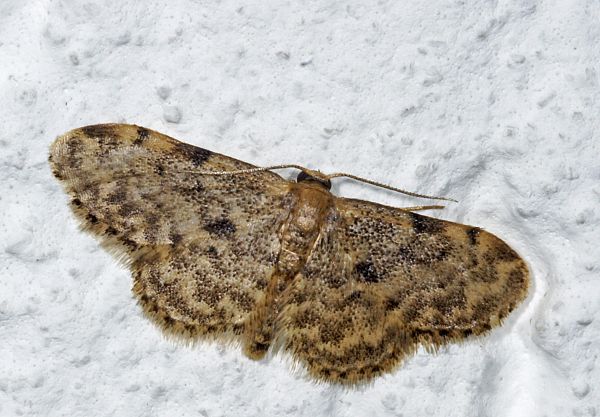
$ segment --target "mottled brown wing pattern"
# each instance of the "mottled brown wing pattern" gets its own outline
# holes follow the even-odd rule
[[[134,278],[134,291],[146,314],[168,334],[191,341],[204,338],[241,342],[248,358],[261,359],[273,344],[291,353],[318,380],[349,384],[361,383],[393,369],[420,345],[433,349],[446,343],[487,332],[502,321],[526,295],[530,275],[523,260],[499,238],[483,230],[369,202],[335,197],[329,191],[329,177],[306,169],[294,184],[269,171],[247,171],[252,165],[184,143],[148,129],[131,125],[108,124],[78,128],[58,138],[51,147],[50,162],[54,173],[72,198],[71,206],[85,229],[99,237],[103,245],[130,267]],[[227,171],[228,175],[206,175],[206,171]]]
[[[334,207],[324,223],[321,234],[301,274],[296,277],[286,294],[285,305],[279,318],[285,349],[307,366],[309,373],[317,379],[345,383],[361,382],[393,369],[420,345],[431,348],[472,335],[482,334],[498,324],[526,295],[528,283],[528,270],[522,259],[499,238],[478,228],[435,219],[399,209],[358,200],[336,198]]]
[[[62,182],[71,198],[71,206],[85,229],[98,236],[105,247],[120,257],[131,268],[134,278],[134,291],[147,315],[171,335],[188,337],[190,341],[199,337],[238,339],[250,314],[261,299],[273,271],[279,249],[278,229],[289,211],[286,207],[287,182],[272,172],[260,172],[231,176],[198,175],[195,171],[227,171],[252,168],[250,164],[183,143],[154,131],[133,125],[108,124],[89,126],[71,131],[57,139],[51,147],[50,162],[55,176]]]

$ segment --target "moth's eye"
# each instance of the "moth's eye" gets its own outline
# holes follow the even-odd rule
[[[301,170],[297,176],[297,180],[296,178],[297,183],[299,183],[308,179],[309,178],[313,178],[305,172]]]
[[[320,184],[328,190],[332,189],[331,188],[331,181],[328,179],[324,179],[309,175],[309,174],[303,171],[301,171],[297,176],[297,177],[296,181],[299,183],[305,181],[312,181],[316,182]]]

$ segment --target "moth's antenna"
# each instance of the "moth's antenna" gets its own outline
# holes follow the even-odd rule
[[[275,169],[294,168],[304,171],[308,170],[306,168],[299,165],[293,164],[281,164],[283,165],[278,165],[263,167],[258,167],[246,169],[229,171],[189,171],[191,172],[203,175],[234,175],[238,174],[251,173]]]
[[[439,205],[429,205],[425,206],[421,206],[405,207],[401,207],[402,210],[409,211],[414,211],[435,210],[441,210],[445,208],[445,206]]]
[[[342,173],[327,174],[318,173],[328,179],[339,177],[346,177],[358,181],[414,197],[457,202],[457,200],[451,198],[431,196],[412,192],[374,181],[370,180],[350,174]],[[296,164],[283,164],[264,167],[258,167],[240,170],[224,171],[189,171],[197,174],[218,176],[223,175],[233,175],[266,171],[274,169],[294,168],[306,172],[316,172]]]
[[[381,183],[371,180],[370,180],[350,174],[342,173],[336,173],[332,174],[326,175],[327,178],[346,177],[357,181],[366,183],[375,186],[390,190],[396,192],[415,197],[431,199],[448,201],[455,202],[459,202],[456,200],[451,198],[445,197],[439,197],[426,195],[412,192],[401,189]]]

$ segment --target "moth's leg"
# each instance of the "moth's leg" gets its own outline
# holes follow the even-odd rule
[[[430,205],[426,206],[419,206],[407,207],[401,208],[402,210],[414,212],[414,211],[433,210],[440,210],[445,208],[445,206],[437,205]]]

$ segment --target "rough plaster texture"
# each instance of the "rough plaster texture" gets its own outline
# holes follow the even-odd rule
[[[97,1],[5,0],[0,3],[0,97],[3,117],[0,141],[0,416],[61,416],[364,416],[597,416],[600,412],[598,341],[600,337],[600,163],[600,79],[600,3],[594,0],[396,1],[362,2],[308,1]],[[285,357],[252,363],[237,350],[214,345],[182,346],[165,339],[141,314],[130,293],[131,277],[89,236],[79,232],[64,195],[47,164],[48,146],[57,135],[77,126],[104,122],[131,122],[153,128],[190,143],[258,164],[297,163],[327,171],[346,171],[424,193],[452,196],[460,201],[437,215],[443,218],[484,227],[503,238],[529,261],[535,281],[528,299],[503,326],[488,337],[445,348],[435,355],[421,351],[394,373],[356,391],[310,383],[289,369]],[[337,182],[335,193],[402,206],[428,203],[349,182]]]

